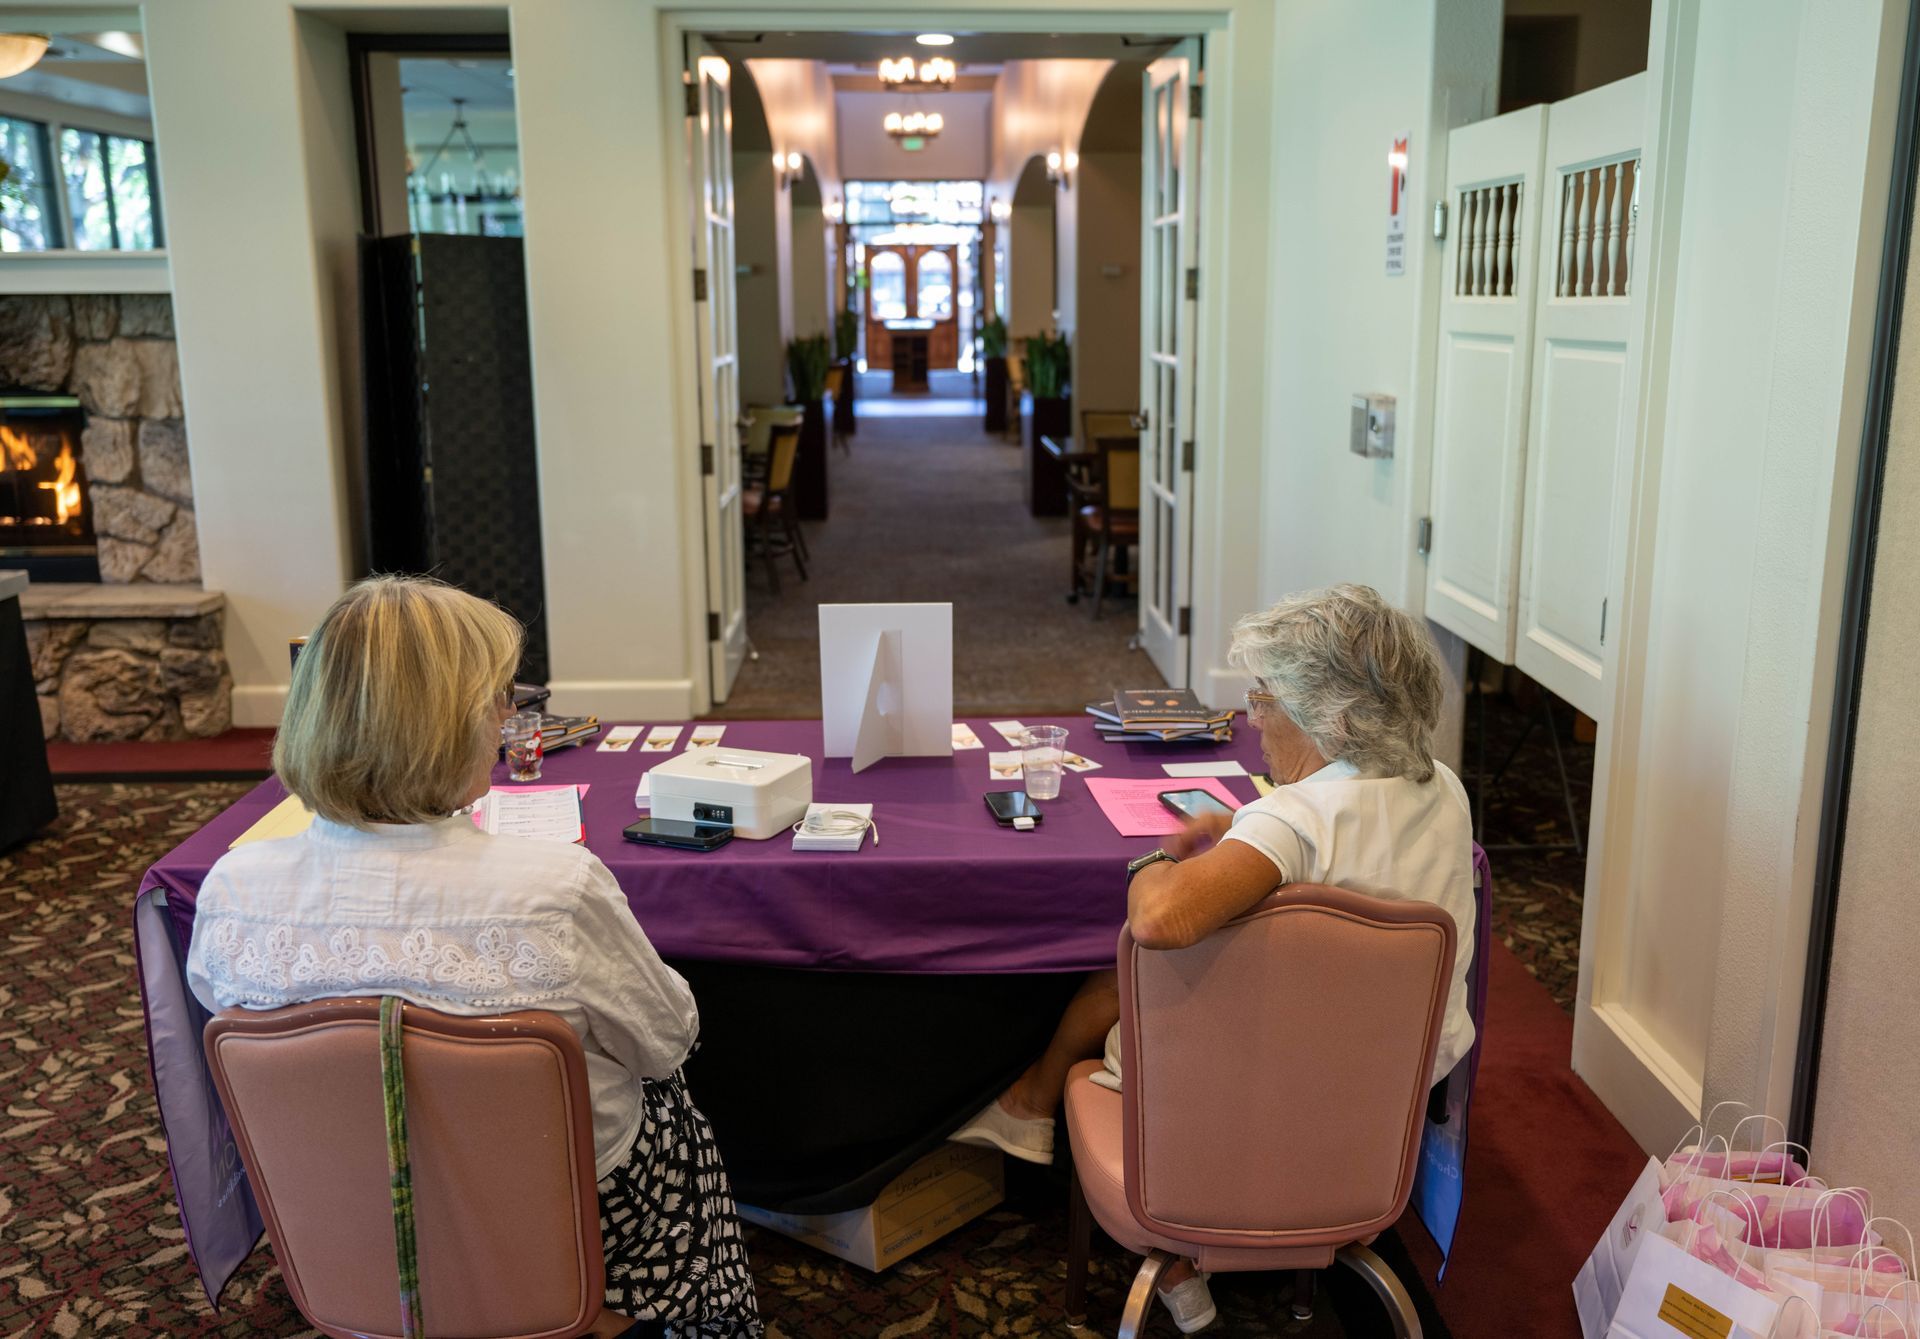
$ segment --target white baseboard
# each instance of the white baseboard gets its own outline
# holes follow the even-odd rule
[[[1701,1082],[1654,1040],[1627,1011],[1616,1004],[1592,1005],[1582,1000],[1576,1007],[1572,1067],[1647,1152],[1664,1156],[1703,1110]]]
[[[556,680],[549,685],[553,695],[547,710],[560,714],[595,714],[607,721],[630,720],[654,723],[687,719],[692,713],[693,685],[689,679],[665,680]],[[285,685],[236,686],[233,693],[233,719],[235,726],[272,727],[279,725],[288,691]]]
[[[285,684],[268,685],[234,686],[232,698],[233,725],[240,727],[278,727],[283,713],[288,690]]]
[[[689,719],[693,712],[694,685],[690,679],[650,680],[559,680],[548,683],[553,695],[545,710],[558,714],[595,714],[603,721],[631,721],[654,723]]]

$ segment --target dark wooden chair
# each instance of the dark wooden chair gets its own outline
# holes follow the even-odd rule
[[[1095,596],[1093,616],[1098,618],[1109,574],[1127,576],[1126,551],[1139,543],[1139,437],[1136,417],[1131,411],[1087,410],[1082,412],[1082,429],[1076,452],[1064,457],[1073,520],[1071,543],[1071,586],[1068,601],[1074,603],[1090,588]],[[1098,549],[1090,569],[1088,549]]]
[[[765,564],[772,589],[777,593],[781,587],[777,560],[790,555],[802,581],[808,580],[806,563],[811,559],[798,521],[792,491],[794,468],[802,431],[799,423],[775,424],[769,435],[768,464],[764,481],[745,485],[742,496],[743,515],[750,540],[755,543]]]
[[[833,409],[828,412],[827,421],[830,446],[850,455],[850,439],[841,429],[839,407],[846,390],[847,368],[840,364],[828,369],[825,385],[825,397],[833,402]]]

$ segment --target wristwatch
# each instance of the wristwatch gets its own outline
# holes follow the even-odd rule
[[[1134,876],[1150,865],[1162,862],[1178,863],[1177,858],[1163,849],[1156,849],[1129,862],[1127,867],[1129,886]]]

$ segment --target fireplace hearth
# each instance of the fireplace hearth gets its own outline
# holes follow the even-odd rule
[[[85,416],[76,397],[30,393],[0,394],[0,567],[24,569],[37,582],[99,581],[97,544],[81,447]]]

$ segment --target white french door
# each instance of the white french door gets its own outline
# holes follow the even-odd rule
[[[1514,660],[1518,566],[1540,206],[1540,187],[1546,108],[1537,106],[1450,131],[1448,147],[1448,227],[1451,237],[1440,312],[1426,614],[1504,664]]]
[[[711,692],[715,705],[726,701],[745,657],[747,642],[745,611],[738,343],[729,66],[697,36],[687,40],[687,148],[692,197],[700,441],[698,445],[703,486]]]
[[[1187,38],[1149,66],[1144,75],[1141,299],[1141,537],[1139,556],[1141,644],[1170,684],[1186,685],[1189,677],[1192,481],[1190,443],[1193,437],[1195,345],[1198,283],[1200,128],[1196,90],[1202,71],[1200,40]]]
[[[1643,73],[1555,104],[1550,108],[1545,157],[1545,253],[1534,324],[1534,366],[1527,450],[1527,486],[1515,662],[1521,670],[1591,717],[1600,718],[1605,700],[1603,666],[1608,617],[1615,616],[1611,576],[1618,564],[1612,548],[1632,315],[1632,280],[1646,77]]]

